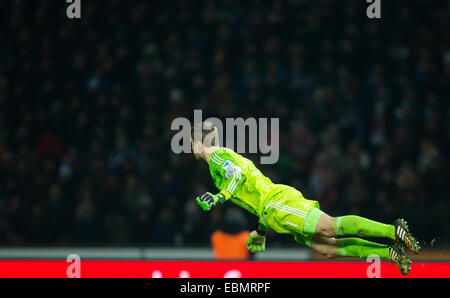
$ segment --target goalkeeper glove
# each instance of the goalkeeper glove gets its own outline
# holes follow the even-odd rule
[[[254,253],[257,252],[264,252],[265,250],[266,234],[267,229],[264,225],[260,224],[257,230],[251,232],[249,236],[249,238],[247,242],[247,246],[248,250]]]
[[[225,196],[221,193],[214,195],[208,192],[201,196],[196,198],[197,204],[201,207],[203,211],[209,211],[218,204],[221,204],[226,201]]]

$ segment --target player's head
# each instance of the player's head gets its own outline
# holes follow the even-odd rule
[[[208,148],[219,145],[219,136],[217,127],[213,123],[208,121],[203,121],[205,122],[198,123],[194,125],[191,131],[191,143],[193,152],[196,159],[200,159],[205,148]]]

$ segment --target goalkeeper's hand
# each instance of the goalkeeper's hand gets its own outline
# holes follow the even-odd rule
[[[216,195],[212,194],[208,192],[196,198],[196,200],[197,204],[201,207],[203,211],[209,211],[217,205],[224,201],[225,199],[224,195],[220,193]]]
[[[257,230],[250,232],[249,238],[247,242],[247,246],[248,250],[254,253],[257,252],[264,252],[265,248],[266,237],[265,234],[261,234],[256,231]]]

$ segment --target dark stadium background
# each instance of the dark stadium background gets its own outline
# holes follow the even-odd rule
[[[334,216],[354,214],[389,223],[400,216],[406,218],[415,234],[427,249],[447,249],[450,243],[449,191],[450,108],[449,101],[450,61],[450,1],[382,1],[382,19],[368,19],[366,15],[367,1],[225,1],[82,1],[82,20],[68,20],[65,1],[43,0],[38,1],[2,0],[0,8],[0,247],[130,246],[161,247],[209,246],[211,233],[216,229],[241,230],[254,228],[257,219],[229,204],[208,214],[201,212],[193,198],[206,190],[215,191],[205,164],[195,161],[192,155],[172,154],[170,124],[177,116],[192,119],[194,109],[202,109],[204,117],[280,118],[280,159],[276,165],[260,165],[261,170],[275,182],[291,185],[301,190],[305,197],[319,201],[323,210]],[[297,247],[293,239],[270,233],[268,247]],[[259,154],[249,155],[259,167]]]

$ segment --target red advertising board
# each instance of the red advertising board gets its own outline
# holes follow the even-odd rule
[[[357,278],[373,277],[390,278],[403,277],[392,263],[336,262],[270,262],[266,261],[232,262],[197,261],[100,261],[82,260],[78,263],[59,261],[9,261],[0,261],[0,278],[65,278],[70,277],[93,278],[228,278]],[[408,277],[431,278],[435,277],[450,278],[450,263],[415,262]]]

